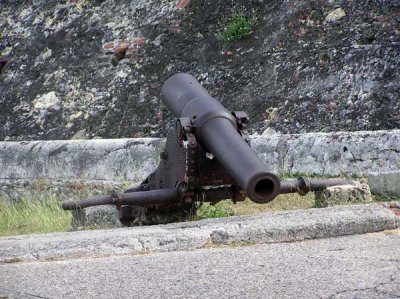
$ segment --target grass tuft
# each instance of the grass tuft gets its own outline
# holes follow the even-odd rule
[[[301,196],[297,194],[287,194],[281,195],[272,202],[265,204],[258,204],[253,202],[249,199],[235,204],[230,200],[225,200],[213,205],[206,203],[201,206],[198,210],[194,220],[210,218],[216,218],[239,215],[244,215],[284,210],[289,210],[313,208],[315,207],[315,196],[312,192],[305,196]]]
[[[217,33],[217,38],[225,43],[228,43],[232,41],[241,39],[246,37],[252,34],[254,27],[257,22],[257,18],[254,16],[251,17],[247,16],[243,13],[237,13],[228,21],[226,25],[222,30]]]
[[[21,258],[17,257],[18,258],[12,258],[3,260],[2,263],[6,264],[19,263],[23,262],[25,261]],[[0,298],[2,298],[1,296]]]
[[[389,194],[391,193],[384,194],[372,193],[372,197],[375,202],[385,202],[398,201],[400,200],[400,196],[393,194]]]
[[[61,231],[66,231],[71,229],[71,213],[62,210],[58,201],[53,197],[47,194],[45,196],[41,195],[31,199],[23,198],[19,201],[14,203],[6,203],[0,200],[0,235],[5,236],[22,234],[41,233]]]
[[[195,219],[217,218],[226,217],[235,215],[235,211],[232,208],[233,205],[231,201],[225,201],[212,205],[208,203],[203,204],[197,211],[197,213]]]

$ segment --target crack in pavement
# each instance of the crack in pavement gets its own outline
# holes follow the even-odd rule
[[[25,292],[18,291],[10,289],[4,288],[5,287],[0,287],[0,291],[13,292],[13,294],[17,293],[21,295],[34,297],[35,298],[46,299],[50,299],[50,297],[45,297],[29,293]],[[0,294],[0,298],[9,299],[9,298],[11,299],[13,297],[8,297],[6,294],[4,298],[3,295]]]
[[[392,298],[396,298],[400,297],[400,288],[398,293],[393,295],[392,291],[380,290],[378,288],[382,287],[396,283],[396,278],[398,278],[400,273],[398,269],[396,269],[393,274],[390,275],[390,281],[388,282],[381,282],[374,286],[370,287],[362,288],[358,288],[346,290],[343,290],[339,291],[328,297],[329,299],[333,299],[338,297],[338,296],[353,292],[362,292],[367,291],[367,292],[371,291],[375,293],[374,294],[370,294],[371,296],[377,294],[386,296],[384,297],[389,299],[388,295],[394,297]]]

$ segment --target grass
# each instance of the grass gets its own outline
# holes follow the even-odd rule
[[[228,201],[223,201],[219,203],[218,204],[212,205],[208,203],[204,204],[201,205],[197,211],[195,217],[194,215],[194,220],[212,218],[218,218],[231,216],[235,215],[235,211],[232,208],[232,204],[228,203]]]
[[[9,258],[11,259],[6,259],[2,261],[2,263],[7,264],[20,263],[24,261],[22,258]],[[0,298],[4,298],[2,297],[0,297]]]
[[[4,236],[24,234],[68,231],[72,229],[71,224],[71,212],[62,210],[60,204],[59,198],[52,193],[47,185],[39,180],[34,187],[35,191],[30,192],[26,197],[19,200],[18,202],[8,203],[0,198],[0,236]],[[285,210],[305,209],[319,207],[314,193],[310,193],[305,196],[301,196],[297,194],[284,194],[279,196],[271,202],[266,204],[257,204],[247,199],[245,201],[234,204],[231,200],[225,200],[213,205],[206,203],[202,204],[197,210],[195,214],[188,217],[183,217],[182,221],[189,220],[196,220],[210,218],[218,218],[239,215],[244,215]],[[101,190],[88,189],[78,184],[70,185],[71,189],[76,190],[76,195],[68,195],[67,198],[85,198],[98,193],[107,193],[107,189]],[[390,201],[398,201],[400,197],[389,195],[377,195],[373,194],[373,202]],[[281,175],[281,178],[290,178],[294,175]]]
[[[40,192],[32,193],[29,198],[23,198],[19,201],[14,203],[7,203],[0,199],[0,236],[6,236],[24,234],[55,232],[67,231],[71,230],[71,213],[61,209],[59,201],[49,191],[45,190]],[[196,215],[190,218],[196,220],[208,218],[218,218],[239,215],[253,214],[263,212],[283,210],[312,208],[314,205],[314,195],[312,194],[302,197],[296,194],[291,194],[280,196],[272,202],[263,205],[254,203],[248,199],[243,202],[235,204],[230,200],[222,201],[216,205],[204,204],[198,209]]]
[[[392,194],[378,194],[372,193],[372,197],[375,202],[385,202],[396,201],[400,201],[400,196],[399,196]]]
[[[46,194],[44,197],[39,195],[35,198],[30,199],[24,198],[15,203],[4,203],[4,201],[0,200],[0,235],[5,236],[22,234],[41,233],[61,231],[66,231],[71,229],[71,213],[62,210],[58,201],[53,197]]]
[[[207,203],[202,205],[198,210],[194,219],[217,218],[238,215],[244,215],[284,210],[306,209],[315,207],[315,196],[312,192],[305,196],[301,196],[297,194],[287,194],[281,195],[271,202],[266,204],[257,204],[248,199],[242,202],[239,202],[235,204],[230,200],[222,201],[215,205],[211,205]]]
[[[69,231],[72,230],[72,215],[70,211],[64,211],[61,207],[61,201],[73,199],[82,199],[101,194],[106,194],[110,192],[112,187],[100,184],[96,185],[84,185],[78,180],[70,181],[67,185],[69,193],[57,192],[47,179],[35,179],[32,183],[24,192],[25,196],[18,199],[18,201],[10,202],[0,197],[0,236],[4,236],[24,234],[41,233]],[[129,182],[121,182],[117,189],[126,189],[131,186]]]
[[[225,43],[227,43],[244,38],[252,34],[254,27],[257,22],[257,18],[254,16],[248,16],[241,12],[235,14],[229,19],[227,23],[223,29],[216,34],[217,38]]]
[[[280,195],[270,203],[264,204],[256,204],[247,198],[245,201],[235,204],[230,200],[222,201],[215,205],[211,205],[207,203],[202,205],[197,211],[197,213],[194,218],[195,219],[217,218],[238,215],[244,215],[285,210],[293,210],[300,209],[317,208],[321,207],[320,203],[317,201],[314,193],[311,192],[305,196],[301,196],[295,193],[291,194],[284,194]],[[280,180],[295,179],[303,176],[309,179],[324,178],[330,178],[329,176],[306,173],[280,173],[279,176]],[[355,176],[347,176],[343,175],[339,178],[346,179],[361,179],[361,177]],[[385,201],[385,198],[380,200]]]
[[[298,172],[294,173],[279,173],[278,176],[281,180],[293,179],[297,179],[300,177],[304,177],[308,179],[329,179],[331,178],[342,179],[354,180],[362,182],[367,180],[364,176],[363,176],[352,174],[354,175],[348,175],[343,173],[340,175],[330,175],[332,176],[326,175],[322,175],[313,173],[303,172]]]

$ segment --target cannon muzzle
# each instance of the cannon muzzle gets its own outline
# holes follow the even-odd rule
[[[204,148],[215,157],[236,181],[245,191],[251,200],[258,203],[264,203],[272,201],[279,193],[280,189],[280,181],[277,176],[269,172],[267,167],[256,155],[238,131],[236,119],[232,113],[225,109],[223,105],[215,99],[210,96],[194,77],[188,74],[180,73],[169,78],[164,84],[162,88],[162,94],[167,105],[178,118],[184,117],[189,118],[193,126],[193,131],[197,139]]]

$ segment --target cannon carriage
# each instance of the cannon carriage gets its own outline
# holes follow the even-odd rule
[[[113,192],[109,195],[93,197],[79,201],[67,201],[62,204],[64,210],[74,210],[94,206],[110,204],[116,205],[122,223],[128,225],[139,220],[143,223],[154,223],[154,221],[146,221],[150,215],[165,215],[189,211],[200,202],[216,203],[225,199],[231,199],[235,202],[242,201],[248,197],[255,203],[262,204],[270,202],[283,193],[298,193],[304,195],[311,191],[320,191],[331,185],[349,184],[348,181],[337,179],[309,180],[303,177],[296,180],[281,181],[276,175],[268,171],[268,166],[252,151],[247,131],[248,117],[244,111],[229,112],[220,102],[210,96],[194,77],[188,74],[180,73],[168,79],[162,87],[162,95],[167,105],[176,117],[175,126],[169,130],[164,151],[161,152],[159,166],[138,187],[127,190],[123,193]]]

